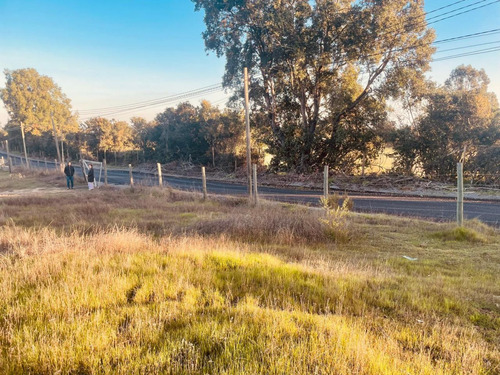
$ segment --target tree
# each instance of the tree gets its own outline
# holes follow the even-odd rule
[[[419,157],[425,172],[430,175],[450,175],[454,174],[457,162],[463,158],[467,161],[475,157],[479,145],[486,145],[495,143],[495,131],[492,123],[498,104],[495,96],[487,91],[489,80],[484,70],[476,70],[470,66],[458,66],[450,75],[444,86],[432,91],[427,97],[428,102],[426,115],[419,122],[416,130],[419,144]]]
[[[500,138],[500,124],[498,112],[498,102],[495,95],[487,91],[489,80],[484,70],[477,70],[469,66],[460,66],[453,70],[443,86],[431,85],[428,92],[424,97],[425,110],[422,116],[418,119],[413,127],[405,127],[397,130],[393,135],[393,143],[396,153],[396,164],[407,172],[411,171],[415,166],[421,168],[427,176],[451,176],[455,174],[456,163],[461,160],[465,162],[465,167],[471,171],[480,169],[489,164],[485,162],[488,148],[498,142]]]
[[[269,136],[267,140],[279,164],[304,170],[325,163],[337,165],[340,147],[347,148],[350,142],[338,144],[345,129],[354,127],[352,120],[367,110],[361,107],[385,102],[386,97],[397,97],[418,87],[434,49],[430,46],[434,33],[426,28],[423,0],[364,0],[360,2],[319,0],[255,0],[250,2],[237,0],[218,1],[208,0],[193,0],[196,10],[204,10],[206,30],[203,34],[206,48],[226,57],[224,85],[241,88],[243,66],[248,66],[252,76],[250,95],[253,101],[254,113],[266,120]],[[373,117],[367,127],[375,126]],[[355,127],[366,126],[358,120]],[[371,99],[373,104],[366,104]]]
[[[75,117],[71,112],[71,102],[50,77],[41,75],[34,68],[26,68],[28,69],[10,70],[4,71],[6,78],[6,87],[0,90],[0,96],[4,103],[10,118],[9,125],[20,127],[24,137],[24,131],[33,135],[33,136],[40,137],[47,133],[53,132],[52,120],[53,121],[57,134],[63,135],[78,131],[78,125]]]
[[[84,130],[87,136],[87,142],[93,152],[104,151],[104,159],[108,151],[114,152],[118,152],[130,150],[134,147],[134,137],[133,130],[126,121],[109,120],[101,117],[96,117],[86,121],[84,125]]]
[[[236,153],[236,148],[238,144],[242,139],[244,128],[243,122],[241,116],[235,111],[227,109],[222,113],[217,107],[213,107],[208,101],[203,100],[199,109],[199,115],[202,126],[202,132],[205,139],[209,146],[212,165],[215,169],[216,152],[220,156],[229,154],[233,156],[233,160]]]
[[[202,132],[202,125],[199,117],[197,108],[188,103],[181,103],[175,108],[168,108],[163,112],[157,115],[155,120],[157,124],[154,141],[158,151],[156,154],[157,159],[166,162],[175,160],[188,162],[203,163],[207,160],[206,154],[209,147],[207,142]]]

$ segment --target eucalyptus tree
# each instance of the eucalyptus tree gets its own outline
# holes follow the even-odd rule
[[[203,34],[206,49],[226,58],[225,74],[223,80],[225,87],[241,88],[243,66],[248,67],[252,77],[250,91],[255,116],[266,121],[270,151],[275,154],[277,162],[289,168],[307,169],[326,162],[334,166],[357,145],[345,143],[343,136],[357,137],[355,130],[362,128],[364,133],[376,133],[377,128],[385,123],[385,99],[413,92],[423,78],[434,49],[430,45],[434,38],[434,32],[427,28],[422,0],[315,0],[193,0],[196,10],[203,10],[206,29]]]
[[[480,150],[500,142],[500,133],[499,108],[498,101],[494,93],[488,92],[489,79],[484,70],[477,70],[470,66],[461,65],[453,70],[443,86],[437,87],[426,95],[427,106],[425,115],[421,118],[416,127],[415,132],[418,159],[427,175],[443,175],[448,176],[455,174],[456,164],[459,160],[466,162],[466,168],[475,167],[474,160]]]
[[[64,137],[67,134],[78,131],[78,124],[75,117],[71,111],[71,100],[62,92],[60,87],[48,76],[40,75],[34,68],[25,68],[27,69],[9,70],[5,70],[6,82],[6,87],[0,90],[0,96],[4,103],[10,118],[9,123],[11,127],[15,126],[19,127],[24,138],[24,132],[29,133],[36,137],[40,137],[55,130],[54,136],[60,135]]]
[[[116,152],[119,152],[131,150],[135,147],[134,130],[127,122],[123,121],[109,120],[102,117],[95,117],[88,120],[83,124],[82,129],[86,137],[86,142],[91,151],[97,154],[101,151],[104,153],[104,158],[107,158],[107,152],[115,152],[115,163],[116,161]]]

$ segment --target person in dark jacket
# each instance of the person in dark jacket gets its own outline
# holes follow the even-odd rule
[[[94,188],[94,180],[95,182],[94,176],[94,172],[93,165],[91,164],[89,164],[89,167],[87,176],[88,186],[89,190],[93,190]]]
[[[74,176],[75,170],[71,163],[69,161],[65,167],[64,172],[66,176],[67,184],[67,189],[73,189],[74,185]]]

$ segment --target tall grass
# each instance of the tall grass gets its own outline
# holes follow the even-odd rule
[[[119,191],[105,190],[86,194],[84,199],[71,192],[65,198],[40,196],[3,199],[0,204],[4,224],[0,230],[0,374],[133,374],[212,374],[495,374],[500,372],[500,317],[499,233],[478,223],[470,224],[483,240],[478,242],[449,240],[435,234],[449,232],[452,226],[379,215],[344,214],[351,236],[349,242],[336,241],[325,232],[323,212],[289,205],[267,205],[254,209],[237,200],[201,202],[197,196],[167,190],[141,189]],[[412,262],[401,256],[406,254],[418,259]]]
[[[391,274],[364,269],[333,274],[298,264],[286,263],[273,256],[254,252],[250,246],[224,239],[210,239],[191,237],[165,238],[158,242],[136,232],[119,230],[90,236],[75,234],[61,236],[50,230],[35,232],[8,226],[0,231],[4,254],[0,268],[2,317],[0,321],[2,353],[0,367],[7,374],[26,373],[49,374],[58,373],[290,373],[299,374],[322,373],[396,374],[401,373],[437,374],[485,372],[499,354],[474,329],[443,318],[420,322],[406,313],[407,321],[382,315],[376,296],[391,291]],[[34,234],[38,240],[26,248]]]

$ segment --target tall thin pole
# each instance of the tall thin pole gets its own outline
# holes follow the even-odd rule
[[[163,183],[162,174],[161,164],[159,163],[157,163],[158,174],[159,186],[162,187],[163,187]]]
[[[9,170],[10,175],[12,172],[12,161],[10,156],[9,147],[9,143],[7,139],[5,142],[6,145],[7,159]]]
[[[133,165],[129,164],[129,173],[130,185],[132,188],[134,184],[132,170],[132,166]]]
[[[65,163],[64,148],[64,142],[65,141],[61,140],[61,162],[64,163]]]
[[[205,167],[202,167],[202,180],[203,196],[203,200],[206,201],[207,199],[208,194],[207,193],[206,174]]]
[[[246,129],[246,135],[247,157],[247,166],[248,186],[249,198],[252,199],[252,178],[251,155],[251,148],[250,131],[249,108],[249,103],[248,80],[248,70],[246,66],[244,69],[244,81],[245,103],[245,107]]]
[[[51,111],[50,115],[53,129],[55,143],[56,145],[57,154],[59,163],[62,161],[60,152],[59,147],[57,134],[56,129],[53,118],[53,115]]]
[[[327,200],[329,195],[329,181],[328,183],[329,177],[329,168],[327,164],[325,167],[324,165],[324,178],[323,191],[325,200]]]
[[[107,163],[106,158],[103,158],[104,172],[104,178],[105,186],[109,185],[108,184],[108,180],[107,167]]]
[[[25,157],[26,163],[26,165],[28,169],[30,168],[29,163],[27,152],[26,144],[25,139],[24,125],[22,121],[21,123],[21,130],[23,145]]]
[[[252,165],[253,173],[253,192],[254,204],[257,206],[259,203],[258,195],[257,176],[257,165],[255,164]]]
[[[459,227],[463,226],[463,164],[461,163],[457,163],[457,224]]]

